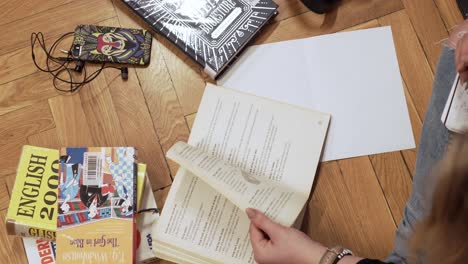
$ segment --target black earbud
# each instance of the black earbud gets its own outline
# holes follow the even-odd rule
[[[76,61],[74,70],[77,72],[81,73],[83,70],[85,63],[84,61],[78,60],[80,61]]]
[[[53,43],[51,47],[47,49],[43,34],[39,32],[31,34],[31,54],[34,65],[41,71],[51,74],[53,78],[53,84],[55,89],[62,92],[68,92],[73,93],[83,86],[93,81],[104,70],[109,68],[118,69],[121,71],[121,76],[123,80],[128,80],[128,66],[119,67],[102,63],[100,68],[91,73],[86,73],[85,61],[79,60],[76,57],[72,56],[72,49],[77,48],[72,45],[69,51],[62,50],[62,52],[68,55],[65,57],[56,57],[52,55],[61,41],[67,37],[73,36],[74,32],[70,32],[63,35]],[[38,44],[46,56],[45,67],[37,64],[35,53],[35,47],[36,43]],[[77,72],[83,77],[78,82],[73,79],[72,71]],[[64,89],[56,85],[59,82],[65,83],[69,85],[69,89]],[[75,62],[74,68],[70,63]]]
[[[128,80],[128,67],[124,66],[125,67],[121,67],[121,76],[123,80]]]

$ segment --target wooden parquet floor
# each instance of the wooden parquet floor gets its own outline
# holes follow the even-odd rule
[[[72,146],[105,146],[130,145],[138,148],[140,160],[148,164],[148,170],[157,202],[162,207],[178,165],[165,160],[164,154],[174,142],[187,139],[198,108],[205,84],[209,79],[198,66],[161,36],[155,35],[151,64],[146,68],[130,68],[129,81],[122,81],[118,71],[109,70],[72,96],[58,94],[53,88],[50,76],[37,70],[31,61],[30,34],[36,31],[43,32],[49,45],[59,36],[74,29],[77,24],[95,24],[128,27],[148,27],[118,0],[80,0],[41,0],[29,1],[1,0],[0,5],[0,31],[4,33],[0,41],[0,257],[2,263],[27,263],[21,239],[5,235],[4,220],[15,175],[16,166],[22,145],[29,144],[47,147]],[[386,256],[392,248],[395,229],[402,217],[402,209],[410,193],[417,149],[321,163],[303,228],[312,238],[328,245],[341,244],[364,256],[379,258]],[[435,68],[442,46],[441,41],[447,37],[451,29],[462,20],[454,0],[346,0],[336,12],[323,16],[310,12],[297,0],[275,0],[280,6],[279,14],[255,42],[266,43],[307,37],[346,30],[391,25],[406,93],[408,107],[415,137],[418,143],[427,104],[430,96]]]

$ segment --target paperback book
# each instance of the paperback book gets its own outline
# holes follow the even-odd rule
[[[137,263],[151,263],[158,258],[158,254],[155,250],[153,232],[160,216],[159,211],[149,180],[148,176],[143,179],[144,184],[141,190],[141,200],[138,206],[137,225],[138,229],[137,238]]]
[[[51,240],[39,239],[31,237],[24,237],[23,242],[28,261],[29,264],[38,264],[36,263],[45,264],[56,264],[56,245],[55,241]]]
[[[140,213],[137,216],[137,246],[136,259],[137,263],[150,263],[157,259],[157,255],[153,248],[154,247],[153,243],[152,232],[156,225],[159,215],[159,210],[156,203],[146,171],[146,165],[139,163],[138,167],[137,208]],[[28,237],[24,237],[23,242],[28,261],[31,264],[39,263],[46,264],[56,264],[56,245],[55,241]]]
[[[56,241],[58,263],[135,263],[136,255],[136,210],[137,177],[136,152],[134,148],[125,147],[106,148],[63,148],[60,152],[60,176],[58,194],[57,236]]]

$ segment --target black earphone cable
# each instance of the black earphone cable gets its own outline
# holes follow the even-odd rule
[[[31,55],[34,64],[40,71],[50,73],[53,77],[53,84],[55,89],[61,92],[65,92],[74,93],[83,86],[91,82],[99,76],[104,69],[111,68],[122,70],[124,68],[113,66],[109,66],[105,63],[101,63],[101,67],[89,75],[87,74],[86,67],[83,67],[83,76],[82,80],[78,82],[73,80],[73,73],[78,71],[69,67],[71,62],[80,63],[85,63],[73,58],[71,54],[71,50],[72,46],[68,49],[66,57],[56,57],[52,55],[56,50],[59,44],[67,37],[73,36],[74,32],[69,32],[61,36],[53,43],[49,49],[47,49],[43,33],[42,32],[34,33],[31,34]],[[36,43],[38,44],[46,56],[45,68],[42,67],[37,63],[35,51]],[[59,82],[70,84],[69,89],[63,89],[57,86]],[[65,79],[60,76],[65,72],[69,79]],[[52,65],[53,63],[57,65]]]

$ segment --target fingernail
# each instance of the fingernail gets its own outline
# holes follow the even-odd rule
[[[247,208],[246,211],[246,213],[249,219],[253,219],[256,215],[257,213],[255,209],[251,208]]]

